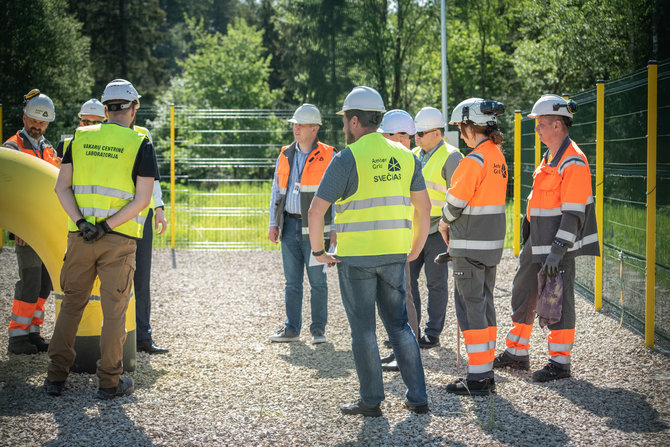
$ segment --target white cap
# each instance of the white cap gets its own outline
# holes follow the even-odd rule
[[[23,111],[26,116],[38,120],[49,122],[53,122],[55,119],[55,108],[51,99],[47,96],[40,93],[30,96],[35,91],[32,91],[23,98],[29,98],[25,103]]]
[[[116,79],[108,83],[102,95],[101,102],[104,104],[112,100],[123,100],[131,102],[136,101],[139,109],[139,100],[140,96],[135,88],[129,81],[122,79]]]
[[[504,104],[496,101],[486,100],[479,98],[469,98],[458,104],[453,110],[449,124],[465,123],[469,123],[481,126],[497,123],[497,116],[502,115],[505,109]]]
[[[423,107],[417,114],[414,121],[415,122],[416,130],[420,132],[428,130],[436,129],[440,128],[444,130],[446,124],[443,116],[441,112],[437,109],[433,107]]]
[[[105,117],[104,107],[102,103],[94,98],[89,100],[83,104],[79,113],[78,114],[79,118],[82,118],[83,115],[93,115],[98,116],[104,119]]]
[[[404,132],[410,135],[414,135],[416,132],[414,121],[409,113],[403,110],[398,109],[394,109],[385,113],[379,128],[378,127],[378,132],[383,133],[395,133]]]
[[[375,89],[364,86],[357,86],[346,96],[343,107],[337,114],[339,115],[343,115],[345,111],[350,110],[375,111],[383,113],[386,110],[381,96]]]
[[[287,121],[292,123],[303,124],[315,124],[322,125],[321,115],[317,107],[311,104],[304,104],[297,108],[292,118]]]
[[[572,119],[574,113],[577,111],[577,104],[571,100],[570,101],[566,100],[560,96],[553,94],[545,94],[535,103],[530,114],[527,116],[530,118],[534,118],[545,115],[558,115],[565,116]]]

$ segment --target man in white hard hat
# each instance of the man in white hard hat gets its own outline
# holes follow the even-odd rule
[[[283,147],[277,160],[272,189],[268,237],[275,245],[281,238],[281,249],[285,280],[285,304],[286,318],[283,326],[269,338],[273,342],[290,342],[299,340],[302,323],[303,277],[306,268],[311,290],[310,301],[312,322],[310,326],[311,342],[317,344],[326,342],[325,332],[327,321],[327,302],[328,298],[327,277],[323,266],[311,262],[307,211],[325,171],[336,151],[334,147],[325,144],[318,139],[318,132],[322,122],[319,110],[313,104],[304,104],[297,108],[289,122],[293,124],[294,141],[289,145]],[[331,212],[329,208],[327,215],[324,238],[330,240],[329,245],[336,245],[336,234],[331,225]]]
[[[79,127],[100,124],[106,120],[105,110],[103,104],[97,99],[93,98],[83,103],[78,114],[79,120]],[[56,150],[61,157],[72,139],[71,136],[60,141],[57,145]]]
[[[549,276],[561,275],[563,287],[560,321],[549,325],[548,346],[549,360],[545,367],[532,374],[532,381],[543,382],[570,377],[572,348],[574,343],[576,318],[574,296],[575,256],[599,256],[599,250],[597,230],[589,164],[585,155],[568,134],[577,105],[557,95],[544,95],[535,104],[529,117],[537,120],[535,131],[548,149],[533,175],[533,186],[528,199],[526,216],[523,220],[523,246],[512,287],[512,326],[506,338],[506,350],[495,358],[493,368],[530,369],[529,349],[538,295],[538,273],[542,271]]]
[[[415,117],[416,134],[415,139],[418,146],[414,152],[421,162],[422,170],[431,202],[431,223],[428,237],[421,253],[410,265],[412,291],[419,327],[421,323],[421,311],[422,307],[418,281],[422,268],[425,273],[428,291],[427,306],[427,317],[422,335],[419,339],[420,348],[428,349],[440,345],[439,337],[444,327],[448,294],[448,264],[434,262],[438,255],[447,251],[447,245],[438,230],[447,191],[453,174],[463,157],[458,148],[444,142],[445,121],[441,111],[432,107],[424,107]]]
[[[120,377],[123,370],[123,347],[126,337],[125,321],[135,266],[136,240],[142,237],[143,226],[147,215],[154,182],[159,176],[154,149],[149,140],[130,128],[139,105],[139,94],[128,80],[116,79],[106,86],[101,101],[105,106],[109,121],[103,124],[78,128],[64,155],[55,191],[68,217],[69,230],[67,252],[61,272],[61,280],[64,296],[48,352],[49,359],[47,375],[44,386],[49,395],[58,396],[63,392],[70,368],[75,360],[74,345],[77,329],[96,277],[100,278],[101,304],[104,318],[100,340],[101,356],[97,370],[99,381],[98,398],[105,399],[131,394],[134,390],[133,379]]]
[[[385,112],[381,123],[377,131],[381,133],[385,138],[402,144],[406,149],[410,150],[411,146],[411,138],[415,135],[416,131],[414,121],[410,114],[403,110],[396,109]],[[410,275],[409,270],[409,263],[406,263],[405,269],[407,294],[406,303],[409,324],[417,338],[419,337],[417,315],[411,291]],[[392,352],[381,359],[383,371],[399,371],[395,358],[395,354]],[[390,347],[390,341],[386,340],[383,345]]]
[[[376,131],[385,109],[380,93],[369,87],[355,87],[345,100],[341,113],[348,147],[336,155],[326,171],[309,210],[309,231],[312,253],[318,261],[333,265],[337,262],[340,288],[343,304],[350,324],[353,356],[360,385],[358,401],[340,407],[341,412],[348,415],[381,416],[380,403],[385,399],[382,371],[376,338],[375,305],[387,331],[406,389],[406,406],[411,412],[424,413],[429,412],[423,367],[417,341],[408,323],[406,306],[405,263],[417,257],[424,244],[429,225],[430,204],[418,159],[402,145],[388,140]],[[324,216],[333,203],[336,213],[334,221],[338,235],[337,255],[326,253],[323,241]]]
[[[33,354],[46,351],[49,343],[40,336],[40,329],[44,320],[44,305],[53,286],[46,268],[37,254],[27,243],[17,235],[10,234],[10,238],[14,238],[16,242],[16,253],[19,271],[19,280],[16,285],[9,326],[8,352],[15,354]],[[61,161],[51,144],[44,136],[46,129],[55,118],[54,104],[49,97],[34,88],[24,98],[23,121],[24,127],[1,145],[40,158],[56,167],[60,166]]]

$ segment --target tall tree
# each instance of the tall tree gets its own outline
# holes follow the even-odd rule
[[[0,46],[0,86],[0,103],[4,104],[3,134],[5,138],[21,124],[22,97],[32,88],[37,88],[52,98],[56,106],[56,120],[46,132],[54,140],[59,138],[58,126],[70,127],[71,123],[64,119],[59,107],[64,104],[78,103],[89,97],[92,83],[91,66],[89,59],[90,40],[82,35],[82,24],[75,18],[68,14],[65,0],[25,0],[20,2],[6,1],[0,3],[0,21],[3,25],[3,42]]]

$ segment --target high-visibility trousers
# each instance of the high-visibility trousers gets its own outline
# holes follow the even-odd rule
[[[508,333],[506,339],[506,352],[514,358],[521,360],[527,360],[529,356],[530,340],[536,313],[535,311],[538,299],[538,288],[537,275],[543,264],[532,262],[530,238],[527,238],[520,253],[519,264],[513,283],[512,292],[512,316],[513,326]],[[548,336],[548,351],[550,360],[565,369],[569,369],[575,331],[575,304],[574,295],[575,259],[571,257],[563,260],[558,268],[561,272],[563,283],[563,291],[562,314],[561,319],[556,323],[547,327],[551,330]]]
[[[46,268],[37,254],[30,246],[22,246],[16,245],[16,251],[19,273],[19,279],[15,286],[15,292],[10,321],[8,329],[10,337],[24,336],[30,333],[39,333],[44,319],[45,302],[52,288],[52,283]]]

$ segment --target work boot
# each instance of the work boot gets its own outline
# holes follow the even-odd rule
[[[417,414],[425,414],[429,412],[430,411],[427,403],[422,405],[414,405],[410,403],[406,400],[404,406],[409,410]]]
[[[394,352],[391,352],[388,356],[384,357],[383,356],[380,360],[382,364],[390,363],[394,361],[395,360],[395,356]]]
[[[49,341],[48,341],[41,337],[39,333],[31,333],[28,335],[30,343],[37,347],[38,352],[47,352],[49,345]]]
[[[353,403],[343,405],[339,406],[342,413],[348,415],[362,415],[366,417],[379,417],[383,415],[380,408],[380,403],[372,407],[366,406],[360,399]]]
[[[134,391],[134,381],[130,378],[125,378],[119,377],[119,381],[116,387],[106,388],[99,388],[97,395],[98,398],[103,399],[112,399],[116,397],[126,396],[132,394]]]
[[[508,367],[508,368],[527,371],[530,369],[530,363],[528,357],[522,358],[513,356],[506,351],[504,351],[494,358],[493,367],[495,369]]]
[[[8,353],[17,354],[27,354],[25,355],[36,354],[39,348],[30,342],[29,335],[20,335],[22,336],[9,337],[8,348],[7,347]]]
[[[52,382],[47,379],[45,379],[44,383],[44,387],[47,394],[53,396],[60,396],[64,389],[65,385],[65,381],[56,381]]]
[[[279,343],[288,342],[298,341],[300,336],[289,329],[285,327],[283,327],[274,334],[269,337],[270,341]]]
[[[394,360],[388,363],[384,363],[381,365],[382,371],[399,371],[399,368],[396,360]]]
[[[495,385],[495,381],[493,377],[489,378],[485,378],[480,380],[471,380],[459,379],[451,384],[447,385],[446,390],[448,392],[460,395],[475,395],[479,396],[483,395],[496,394]]]
[[[532,375],[532,381],[537,382],[546,382],[571,377],[570,370],[568,369],[564,369],[558,366],[551,362],[549,362],[543,369],[535,371]]]
[[[435,347],[440,346],[440,344],[439,337],[435,337],[425,334],[418,340],[419,347],[425,349],[429,349]]]

